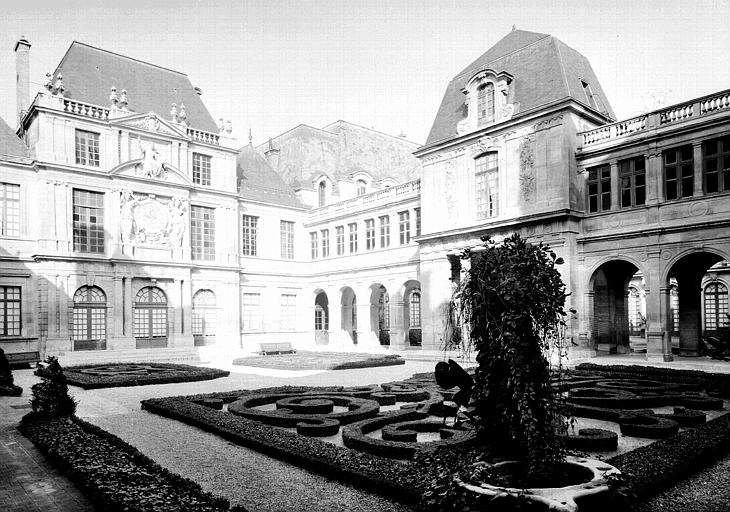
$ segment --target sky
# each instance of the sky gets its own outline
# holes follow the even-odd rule
[[[608,0],[602,1],[544,0],[522,1],[480,0],[240,0],[129,0],[99,1],[78,0],[50,1],[24,0],[3,5],[0,20],[0,114],[12,127],[15,119],[15,43],[22,35],[31,42],[31,98],[42,86],[45,73],[53,70],[74,40],[186,73],[203,91],[203,100],[214,119],[229,118],[241,143],[247,143],[250,129],[256,145],[301,123],[321,127],[340,119],[395,135],[403,134],[413,142],[424,143],[449,80],[515,27],[519,29],[552,34],[587,57],[620,120],[663,105],[669,105],[730,88],[730,31],[727,27],[730,0]]]

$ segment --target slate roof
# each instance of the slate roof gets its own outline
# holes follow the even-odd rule
[[[25,160],[29,159],[29,152],[27,148],[11,127],[0,117],[0,160],[12,161]]]
[[[250,144],[241,149],[237,157],[237,179],[239,186],[239,194],[242,198],[285,206],[302,207],[292,190],[271,166],[267,160]]]
[[[426,142],[426,146],[456,136],[456,124],[466,117],[465,96],[461,91],[473,75],[487,67],[498,73],[504,71],[514,76],[510,88],[514,90],[515,117],[524,112],[561,99],[572,98],[588,107],[581,80],[588,83],[604,114],[614,118],[614,113],[588,60],[582,55],[551,35],[514,29],[450,81]]]
[[[53,74],[62,73],[66,97],[84,102],[102,106],[109,106],[110,87],[116,86],[119,95],[122,89],[127,90],[129,100],[128,109],[138,113],[155,112],[164,118],[168,117],[173,101],[179,107],[184,102],[188,121],[193,128],[216,133],[220,130],[203,103],[186,74],[141,61],[75,41],[74,40]]]

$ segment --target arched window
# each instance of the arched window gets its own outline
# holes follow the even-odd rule
[[[211,290],[201,289],[194,294],[192,302],[192,330],[195,346],[203,346],[215,343],[215,336],[217,315],[215,294]]]
[[[326,198],[326,184],[324,180],[319,183],[318,190],[318,206],[320,207],[325,206]]]
[[[167,302],[165,293],[159,288],[155,287],[144,287],[138,291],[135,297],[134,312],[134,334],[137,341],[137,348],[158,348],[167,346],[168,327],[167,322]]]
[[[641,315],[641,311],[640,294],[637,288],[631,286],[628,290],[629,294],[628,299],[628,317],[630,334],[634,336],[640,335],[640,331],[643,326],[643,319]]]
[[[390,319],[389,294],[383,286],[379,297],[378,312],[379,341],[381,345],[390,345],[390,335],[389,331],[390,327]]]
[[[82,286],[75,293],[73,299],[73,317],[72,334],[74,345],[74,350],[106,350],[106,296],[101,288],[94,286]]]
[[[357,196],[365,195],[366,191],[367,184],[365,180],[361,179],[357,180]]]
[[[712,282],[705,287],[704,293],[705,305],[704,309],[705,325],[705,330],[716,330],[728,326],[728,289],[722,282]]]
[[[413,291],[410,296],[409,309],[409,322],[410,328],[421,328],[421,295],[419,291]]]
[[[671,328],[671,332],[674,336],[679,334],[679,299],[678,284],[670,284],[670,298]]]
[[[479,87],[477,94],[477,118],[479,124],[493,122],[495,118],[494,91],[494,86],[492,83],[488,83]]]
[[[475,161],[475,171],[476,203],[477,219],[485,219],[495,217],[499,214],[499,183],[498,152],[490,152],[477,157]]]

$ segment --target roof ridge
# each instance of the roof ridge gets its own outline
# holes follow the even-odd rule
[[[318,128],[308,124],[304,123],[300,123],[273,137],[270,137],[263,142],[253,148],[258,151],[260,147],[267,145],[270,138],[272,142],[275,141],[299,128],[304,127],[331,135],[335,135],[331,132],[329,132],[321,128]],[[241,150],[244,148],[242,146]]]
[[[504,54],[483,64],[488,65],[503,59],[505,58],[537,44],[553,36],[549,34],[542,34],[543,37],[512,51]],[[465,76],[475,62],[479,60],[480,56],[452,79],[452,81]],[[505,38],[509,36],[508,34],[495,43],[490,49],[490,50]],[[520,31],[523,32],[537,34],[541,34],[541,33],[526,31]]]
[[[132,57],[108,50],[91,45],[90,44],[74,40],[69,47],[66,53],[60,62],[56,69],[57,70],[61,67],[67,55],[74,44],[82,46],[129,60],[142,64],[160,69],[188,77],[186,73],[155,64]]]
[[[372,128],[366,127],[362,125],[355,123],[350,122],[345,120],[340,119],[329,124],[322,128],[322,130],[327,131],[327,127],[328,128],[338,123],[343,123],[360,128],[370,131],[393,138],[402,141],[404,141],[417,146],[421,146],[423,144],[398,136],[394,135]]]

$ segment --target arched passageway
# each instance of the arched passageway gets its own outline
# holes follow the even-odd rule
[[[341,330],[348,334],[353,344],[357,344],[357,330],[358,326],[357,311],[356,295],[352,288],[348,287],[344,287],[341,291]]]
[[[371,330],[376,333],[380,344],[386,346],[390,346],[390,298],[386,288],[381,284],[373,284],[371,288],[370,307],[371,305]]]
[[[591,279],[590,294],[592,298],[592,314],[591,337],[594,349],[599,354],[621,354],[631,352],[631,336],[640,337],[642,331],[640,294],[637,286],[629,286],[639,269],[632,263],[621,260],[614,260],[605,263],[596,270]]]
[[[314,314],[315,336],[315,343],[319,345],[324,345],[328,344],[329,338],[329,312],[328,297],[324,291],[320,291],[316,294],[315,301]]]
[[[415,280],[409,280],[404,284],[403,291],[403,310],[404,328],[406,336],[406,345],[413,347],[421,346],[422,335],[421,328],[422,325],[421,320],[422,316],[421,311],[421,286],[419,281]]]

